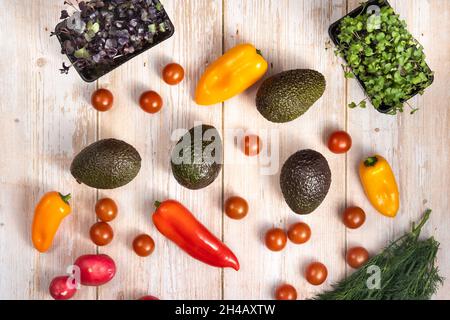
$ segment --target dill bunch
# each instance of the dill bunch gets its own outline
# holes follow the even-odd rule
[[[442,283],[443,279],[439,274],[437,266],[435,265],[439,244],[433,237],[423,240],[419,240],[420,232],[431,214],[431,210],[427,210],[417,226],[413,225],[412,230],[386,247],[383,251],[369,260],[364,266],[342,281],[334,285],[332,290],[317,295],[314,300],[423,300],[430,299]],[[374,275],[373,271],[377,266],[380,272],[379,285],[374,288],[369,288],[370,277]]]

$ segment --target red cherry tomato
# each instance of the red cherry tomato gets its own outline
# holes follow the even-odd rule
[[[348,250],[346,257],[347,262],[351,267],[356,269],[359,268],[367,262],[369,258],[369,254],[367,250],[365,248],[361,247],[355,247]]]
[[[345,153],[350,150],[350,149],[352,145],[352,140],[350,136],[347,132],[343,131],[338,131],[333,133],[332,133],[328,141],[328,148],[329,148],[331,152],[338,154]]]
[[[117,216],[118,208],[116,204],[112,199],[108,198],[104,198],[97,201],[95,208],[95,211],[98,218],[103,221],[106,222],[112,221]]]
[[[146,91],[140,96],[140,100],[139,103],[141,107],[145,112],[153,114],[159,112],[163,105],[163,101],[160,95],[154,91]]]
[[[182,66],[176,63],[171,63],[167,65],[166,65],[164,69],[163,70],[163,79],[167,84],[171,85],[175,85],[181,82],[184,78],[184,74],[185,74],[184,70]]]
[[[73,281],[69,276],[59,276],[54,278],[51,282],[49,286],[49,291],[51,296],[56,300],[67,300],[73,297],[77,290],[76,285]]]
[[[290,241],[296,244],[302,244],[306,242],[310,239],[311,235],[311,230],[309,226],[305,223],[299,222],[301,223],[296,223],[290,226],[289,230],[288,231],[288,237]]]
[[[308,282],[313,285],[321,285],[326,279],[328,275],[328,273],[327,269],[325,265],[319,262],[314,262],[309,265],[308,266],[306,270],[305,276]]]
[[[109,224],[105,222],[98,222],[91,226],[90,231],[90,237],[93,242],[97,245],[100,246],[104,246],[108,244],[113,240],[113,236],[114,236],[113,230]]]
[[[92,94],[91,101],[92,104],[95,109],[101,112],[103,112],[107,111],[112,108],[114,99],[112,94],[109,90],[105,89],[98,89]]]
[[[226,202],[225,203],[225,212],[227,216],[233,219],[238,219],[238,220],[243,218],[247,215],[248,211],[248,204],[246,200],[242,198],[237,196],[233,196],[233,197],[228,198]]]
[[[366,218],[366,214],[365,213],[361,208],[357,207],[349,207],[344,211],[343,218],[343,222],[345,226],[351,229],[355,229],[360,227],[360,226],[364,224]]]
[[[286,246],[287,240],[287,236],[283,229],[277,228],[275,228],[268,231],[267,232],[265,236],[265,241],[267,248],[268,248],[273,251],[280,251]]]
[[[142,257],[144,257],[148,256],[153,252],[155,245],[154,241],[149,235],[145,234],[141,234],[134,239],[133,244],[133,248],[136,254]]]
[[[259,154],[261,149],[261,141],[258,135],[246,135],[244,138],[244,152],[246,156],[255,156]]]
[[[291,285],[287,284],[284,284],[277,288],[275,295],[276,300],[296,300],[297,298],[297,292],[295,288]]]

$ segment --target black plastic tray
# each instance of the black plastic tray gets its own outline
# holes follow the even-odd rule
[[[332,24],[330,26],[328,30],[330,38],[337,47],[339,44],[338,36],[340,32],[339,27],[341,22],[344,18],[348,16],[353,18],[359,15],[365,11],[368,7],[372,5],[376,5],[380,7],[387,7],[385,6],[392,7],[387,0],[369,0],[346,15]],[[392,106],[381,105],[377,110],[382,113],[387,113],[392,110]],[[355,74],[354,74],[359,83],[365,92],[366,91],[366,87],[359,77]],[[406,100],[400,101],[403,103],[412,98],[420,92],[418,91],[414,93]],[[430,86],[433,81],[434,77],[432,76]],[[427,65],[428,69],[430,67]]]
[[[174,34],[175,30],[174,26],[166,12],[163,7],[162,10],[166,19],[166,25],[167,29],[165,32],[157,34],[153,42],[148,44],[140,50],[135,51],[131,54],[128,54],[115,60],[115,63],[110,65],[100,64],[96,67],[84,70],[80,70],[75,64],[74,67],[82,79],[87,82],[92,82],[97,80],[103,76],[137,56],[151,48],[170,38]],[[60,22],[56,27],[56,29],[63,26],[66,22],[67,18],[66,20]],[[68,55],[67,56],[71,63],[75,62],[77,59]],[[58,34],[57,37],[62,48],[64,39],[63,40]]]

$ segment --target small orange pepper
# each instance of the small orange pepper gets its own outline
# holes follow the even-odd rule
[[[396,180],[392,170],[388,162],[383,157],[376,155],[366,159],[360,163],[359,170],[360,179],[367,197],[375,209],[382,214],[388,217],[395,217],[399,209],[399,193]]]
[[[210,65],[207,68],[198,83],[195,94],[195,100],[198,105],[210,105],[222,102],[230,98],[243,92],[263,77],[267,70],[268,64],[257,49],[252,44],[240,44],[231,49]]]
[[[65,217],[71,213],[71,208],[68,202],[70,199],[70,194],[64,196],[58,192],[52,191],[54,192],[49,192],[44,195],[36,206],[34,216],[32,227],[32,240],[35,248],[41,252],[46,252],[50,247],[61,222]]]

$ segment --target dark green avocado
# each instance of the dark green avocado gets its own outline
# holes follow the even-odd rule
[[[72,162],[70,170],[75,179],[79,182],[98,189],[114,189],[125,185],[132,181],[137,175],[141,167],[141,158],[137,150],[132,146],[124,141],[113,139],[106,139],[95,142],[84,149],[76,156]]]
[[[281,170],[280,181],[281,190],[285,200],[291,210],[298,214],[308,214],[314,211],[322,202],[325,198],[329,190],[331,182],[331,172],[327,161],[323,155],[316,151],[307,149],[299,151],[294,154],[286,161]]]
[[[326,84],[324,76],[318,71],[307,69],[297,69],[279,73],[267,79],[263,82],[258,90],[256,97],[256,103],[257,109],[267,120],[277,123],[284,123],[294,120],[303,114],[322,96],[325,90]]]
[[[221,139],[219,133],[215,127],[208,125],[200,125],[192,128],[179,140],[172,153],[171,164],[173,174],[178,183],[189,189],[195,190],[203,188],[211,184],[216,179],[220,172],[222,167],[222,162],[223,148]]]

